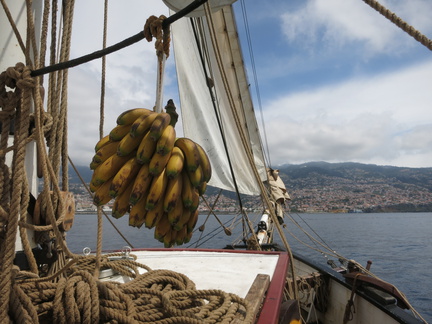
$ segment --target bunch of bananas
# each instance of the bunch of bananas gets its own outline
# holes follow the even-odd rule
[[[90,184],[90,189],[94,194],[93,200],[96,206],[100,206],[108,203],[111,199],[115,199],[112,211],[112,217],[119,218],[129,212],[129,225],[140,228],[143,224],[149,229],[154,228],[154,235],[156,239],[164,243],[165,248],[189,242],[198,218],[199,197],[205,193],[207,183],[211,177],[211,165],[207,155],[201,146],[188,138],[176,138],[176,133],[170,115],[164,111],[159,113],[143,108],[136,108],[123,112],[117,119],[117,126],[112,129],[110,133],[99,141],[95,147],[95,154],[89,167],[94,170]]]

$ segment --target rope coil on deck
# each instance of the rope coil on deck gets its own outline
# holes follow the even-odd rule
[[[197,290],[193,282],[183,274],[169,270],[152,270],[145,266],[129,260],[111,261],[127,272],[130,265],[148,269],[144,274],[137,274],[133,280],[122,284],[110,281],[103,282],[97,279],[91,274],[92,270],[77,270],[80,265],[71,266],[69,270],[70,274],[67,278],[62,278],[56,283],[37,278],[22,279],[17,268],[13,271],[10,315],[12,320],[21,323],[43,323],[53,320],[57,323],[95,323],[116,321],[120,323],[192,323],[230,323],[235,317],[246,323],[252,323],[253,318],[247,302],[236,295],[218,290]],[[79,260],[89,265],[94,258],[89,256]]]

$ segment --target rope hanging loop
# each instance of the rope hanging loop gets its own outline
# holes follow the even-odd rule
[[[162,14],[159,18],[153,15],[147,19],[147,20],[144,26],[143,32],[145,37],[148,42],[151,42],[154,36],[156,38],[155,47],[157,56],[160,57],[163,53],[167,57],[169,56],[170,38],[170,34],[169,25],[164,28],[163,25],[163,21],[168,18]]]

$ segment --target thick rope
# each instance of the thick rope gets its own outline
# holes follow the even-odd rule
[[[432,50],[432,40],[431,40],[399,17],[394,13],[382,5],[378,1],[372,0],[362,0],[367,4],[389,20],[404,31],[415,39],[430,50]]]
[[[239,318],[243,323],[252,323],[253,315],[246,301],[236,295],[218,290],[197,290],[194,283],[186,276],[180,273],[168,270],[152,270],[144,266],[147,271],[143,274],[137,274],[134,280],[124,284],[120,284],[113,282],[102,282],[93,277],[90,272],[83,270],[74,270],[75,263],[68,271],[72,271],[68,277],[60,279],[58,283],[49,282],[38,279],[20,279],[16,270],[13,282],[13,307],[10,311],[12,320],[22,323],[36,323],[40,320],[52,318],[56,323],[81,323],[108,322],[117,321],[123,323],[229,323],[235,318]]]

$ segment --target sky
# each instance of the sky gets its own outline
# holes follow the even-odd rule
[[[360,0],[238,0],[234,6],[259,126],[266,135],[271,166],[275,167],[284,164],[298,164],[313,161],[350,162],[407,167],[432,167],[432,52]],[[117,116],[125,110],[137,107],[153,108],[156,98],[156,77],[157,65],[154,44],[144,40],[107,57],[104,136],[114,127]],[[76,165],[88,165],[94,153],[93,148],[99,137],[99,118],[101,75],[101,59],[73,68],[69,72],[69,154]],[[112,45],[141,31],[149,15],[168,15],[168,8],[159,0],[109,1],[107,44]],[[103,18],[103,1],[76,1],[71,59],[99,50],[102,46]],[[432,2],[428,0],[380,0],[382,4],[429,38],[432,38]],[[174,58],[172,54],[167,61],[164,83],[164,102],[172,97],[179,108]],[[246,12],[259,93],[254,83],[252,64],[246,41],[243,12]]]

